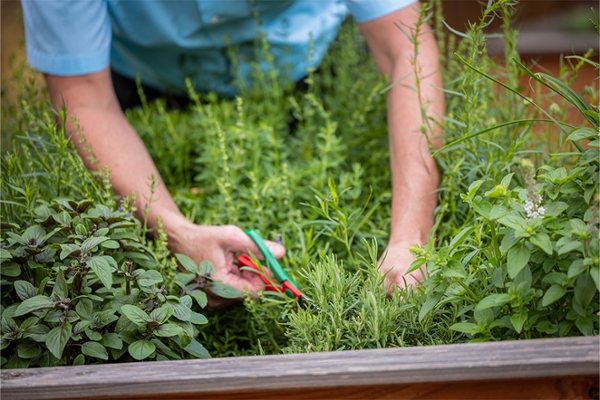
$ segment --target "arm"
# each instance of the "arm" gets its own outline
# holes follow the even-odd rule
[[[233,226],[198,226],[187,220],[179,210],[162,181],[156,167],[142,141],[126,119],[118,104],[113,88],[109,69],[106,68],[99,72],[76,76],[67,76],[45,75],[52,102],[55,107],[61,107],[64,101],[69,115],[74,115],[80,125],[86,144],[74,138],[75,147],[89,169],[109,167],[112,185],[119,195],[128,196],[135,191],[137,210],[143,210],[150,196],[150,178],[154,175],[156,183],[152,204],[149,208],[148,223],[150,228],[155,227],[158,215],[162,219],[164,227],[168,236],[169,246],[173,252],[186,254],[198,263],[203,260],[210,260],[215,266],[214,278],[243,291],[245,286],[251,291],[257,291],[260,281],[254,274],[239,271],[233,264],[235,253],[249,250],[256,254],[260,254],[253,242],[240,228]],[[281,258],[286,250],[280,245],[269,242],[270,247],[276,257]],[[211,307],[217,307],[223,303],[222,298],[209,298]],[[72,122],[68,117],[66,130],[71,134],[76,132]],[[91,159],[89,152],[85,150],[86,145],[91,148],[95,161]],[[142,212],[138,211],[138,218],[142,217]]]
[[[434,222],[433,213],[437,203],[437,190],[439,183],[439,173],[430,152],[427,137],[419,129],[426,122],[422,120],[419,98],[416,92],[406,87],[416,87],[414,69],[411,61],[414,57],[413,44],[396,25],[401,26],[405,32],[411,33],[419,17],[420,3],[413,5],[372,21],[359,24],[360,29],[366,40],[381,73],[389,76],[392,83],[406,76],[401,82],[393,87],[387,94],[389,140],[392,178],[392,207],[390,239],[379,268],[384,273],[389,272],[387,276],[389,285],[404,286],[403,277],[411,285],[422,276],[417,270],[411,277],[404,274],[414,259],[409,250],[410,245],[427,243]],[[421,96],[428,115],[439,120],[444,111],[444,95],[439,89],[442,85],[436,42],[427,24],[423,24],[420,30],[417,64],[419,69]],[[440,132],[436,130],[433,135],[428,133],[434,148],[441,147]]]

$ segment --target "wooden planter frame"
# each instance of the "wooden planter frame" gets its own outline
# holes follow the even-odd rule
[[[203,399],[297,399],[301,398],[354,399],[442,398],[447,399],[501,398],[510,399],[594,399],[598,399],[600,337],[584,337],[547,339],[404,348],[395,348],[319,353],[174,361],[129,363],[12,370],[1,370],[1,396],[3,400],[16,399]]]

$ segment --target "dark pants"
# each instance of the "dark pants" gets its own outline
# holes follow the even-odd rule
[[[136,107],[141,106],[142,102],[138,92],[138,88],[135,80],[131,79],[120,74],[111,69],[111,75],[114,89],[120,105],[123,111]],[[185,109],[191,103],[191,99],[182,96],[172,95],[141,83],[141,87],[148,103],[161,98],[165,98],[168,108],[175,109]]]
[[[114,89],[120,105],[123,111],[143,105],[139,95],[137,83],[133,80],[118,73],[111,69],[111,75]],[[182,96],[174,95],[168,93],[143,84],[140,85],[148,103],[161,98],[165,100],[170,109],[182,110],[188,107],[193,102],[190,98]],[[296,92],[306,92],[308,88],[304,78],[295,84],[293,90]]]

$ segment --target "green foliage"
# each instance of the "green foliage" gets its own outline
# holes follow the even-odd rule
[[[145,245],[140,233],[140,223],[123,210],[112,211],[109,207],[86,200],[75,201],[56,198],[52,203],[41,202],[33,211],[35,216],[31,225],[24,230],[14,224],[3,222],[2,241],[2,344],[3,354],[13,354],[6,361],[6,367],[69,365],[103,360],[112,362],[117,361],[156,359],[182,359],[187,355],[208,357],[208,353],[193,339],[198,335],[196,326],[207,323],[206,317],[192,311],[192,298],[186,295],[178,296],[169,295],[163,287],[164,279],[157,269],[157,258]],[[211,284],[223,286],[218,281]]]
[[[428,276],[423,285],[428,297],[436,300],[421,307],[422,313],[435,313],[452,307],[458,318],[449,328],[464,335],[464,339],[475,341],[598,334],[599,251],[598,230],[599,177],[598,164],[598,92],[589,85],[581,95],[569,88],[583,64],[590,64],[598,71],[598,64],[591,59],[593,53],[566,59],[579,61],[570,68],[563,66],[560,78],[532,72],[519,61],[511,39],[517,35],[508,25],[512,13],[507,2],[490,3],[479,26],[484,27],[487,18],[503,17],[505,26],[507,69],[499,70],[485,54],[480,30],[473,25],[456,51],[454,64],[450,64],[451,78],[445,81],[446,92],[454,94],[449,99],[445,129],[446,145],[436,153],[444,172],[437,218],[437,247],[429,246],[414,250],[417,257],[412,269],[424,266]],[[539,95],[545,87],[549,95],[531,100],[518,85],[522,77],[528,77]],[[578,110],[585,119],[581,126],[571,126],[564,120],[568,108]]]
[[[305,90],[293,89],[271,70],[254,66],[255,87],[239,83],[240,96],[232,100],[189,91],[194,104],[186,111],[168,110],[162,100],[127,112],[128,119],[145,142],[178,206],[191,220],[201,224],[236,224],[245,229],[257,229],[266,239],[280,238],[288,251],[282,265],[309,299],[299,303],[277,293],[262,293],[226,310],[206,312],[207,294],[237,299],[241,294],[213,279],[211,263],[196,264],[186,256],[168,254],[166,233],[159,227],[155,240],[146,237],[145,223],[132,219],[132,199],[115,200],[106,172],[91,176],[44,102],[24,103],[19,117],[11,114],[12,148],[2,156],[1,194],[2,330],[3,368],[216,356],[232,356],[422,345],[476,341],[598,334],[599,251],[598,246],[598,92],[590,85],[582,95],[569,89],[579,69],[591,62],[592,53],[566,59],[559,77],[531,73],[515,52],[517,32],[511,28],[513,2],[502,0],[488,3],[481,20],[468,26],[465,32],[451,26],[449,38],[440,17],[439,1],[420,15],[436,26],[438,43],[447,46],[442,54],[447,113],[442,120],[445,146],[434,154],[442,174],[434,238],[427,246],[412,248],[416,258],[413,268],[423,268],[426,278],[417,289],[387,292],[376,265],[389,235],[391,194],[386,114],[386,81],[378,73],[355,26],[345,24],[318,71],[308,71]],[[494,18],[502,18],[506,45],[503,65],[487,56],[484,30]],[[579,127],[566,124],[566,109],[577,108],[586,120]],[[536,99],[520,85],[524,76],[529,77]],[[263,37],[257,51],[269,60]],[[62,110],[56,114],[64,122],[68,115]],[[435,128],[431,118],[423,129]],[[542,97],[542,86],[551,91]],[[428,105],[421,101],[423,116]]]

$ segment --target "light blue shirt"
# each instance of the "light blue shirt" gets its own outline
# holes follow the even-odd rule
[[[176,93],[185,91],[185,78],[190,78],[197,90],[233,95],[231,58],[227,54],[227,48],[235,48],[241,74],[248,78],[251,62],[256,59],[254,45],[259,31],[265,35],[278,70],[287,72],[289,79],[296,81],[305,76],[309,67],[316,67],[322,59],[329,45],[335,38],[339,26],[349,11],[357,22],[365,22],[376,19],[403,8],[418,0],[190,0],[184,1],[164,0],[22,0],[29,65],[44,73],[65,76],[83,75],[100,71],[109,65],[118,73],[134,79],[138,73],[143,83],[153,87]]]

